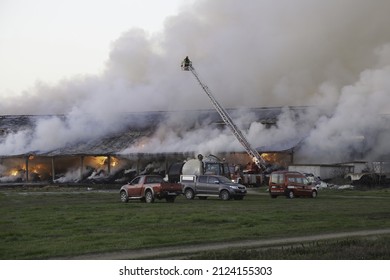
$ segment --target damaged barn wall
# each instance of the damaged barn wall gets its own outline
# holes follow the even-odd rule
[[[60,156],[53,157],[43,156],[27,156],[21,157],[17,156],[5,157],[0,157],[0,183],[105,183],[126,183],[139,174],[158,174],[165,176],[170,165],[175,162],[182,161],[192,158],[192,156],[183,154],[173,154],[169,155],[159,154],[145,154],[121,156],[113,155],[92,156],[85,154],[86,155]]]
[[[294,171],[304,173],[312,174],[321,178],[321,180],[327,180],[335,178],[343,178],[343,177],[346,173],[351,172],[351,169],[346,166],[340,165],[314,165],[316,164],[308,165],[303,164],[299,165],[294,165],[296,164],[288,166],[288,170],[290,171]]]

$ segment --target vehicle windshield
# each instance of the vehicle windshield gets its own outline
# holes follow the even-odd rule
[[[205,173],[210,174],[219,175],[223,172],[221,172],[222,165],[219,163],[206,163],[205,166]]]

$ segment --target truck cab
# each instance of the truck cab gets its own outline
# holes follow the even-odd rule
[[[210,155],[203,157],[200,153],[196,159],[190,159],[184,162],[177,162],[172,164],[169,168],[167,175],[169,182],[180,182],[180,175],[193,175],[197,176],[202,175],[219,175],[227,177],[229,179],[231,179],[231,174],[228,162],[226,162],[213,155]]]

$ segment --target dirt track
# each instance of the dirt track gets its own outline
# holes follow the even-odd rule
[[[70,257],[70,259],[104,260],[133,259],[178,259],[183,256],[206,251],[211,251],[232,248],[249,248],[253,249],[258,248],[265,248],[284,245],[292,245],[296,243],[300,243],[332,239],[352,237],[374,236],[377,235],[390,234],[390,229],[381,229],[377,230],[367,230],[350,232],[346,232],[326,234],[321,234],[308,236],[285,238],[258,240],[248,240],[225,243],[214,243],[195,245],[178,246],[157,248],[150,249],[132,250],[94,254],[90,254]]]

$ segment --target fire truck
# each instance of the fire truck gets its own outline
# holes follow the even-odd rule
[[[201,87],[212,103],[214,107],[219,114],[222,120],[229,128],[235,137],[244,148],[247,153],[252,159],[252,163],[248,164],[247,168],[243,169],[236,168],[231,172],[233,176],[232,180],[246,185],[251,185],[260,186],[262,183],[262,174],[266,167],[266,162],[257,151],[257,150],[251,147],[251,146],[243,134],[237,127],[234,123],[232,119],[227,112],[219,103],[211,92],[206,84],[202,82],[191,61],[188,56],[181,62],[181,67],[183,71],[188,71],[192,73],[200,85]],[[220,162],[221,166],[226,163]]]

